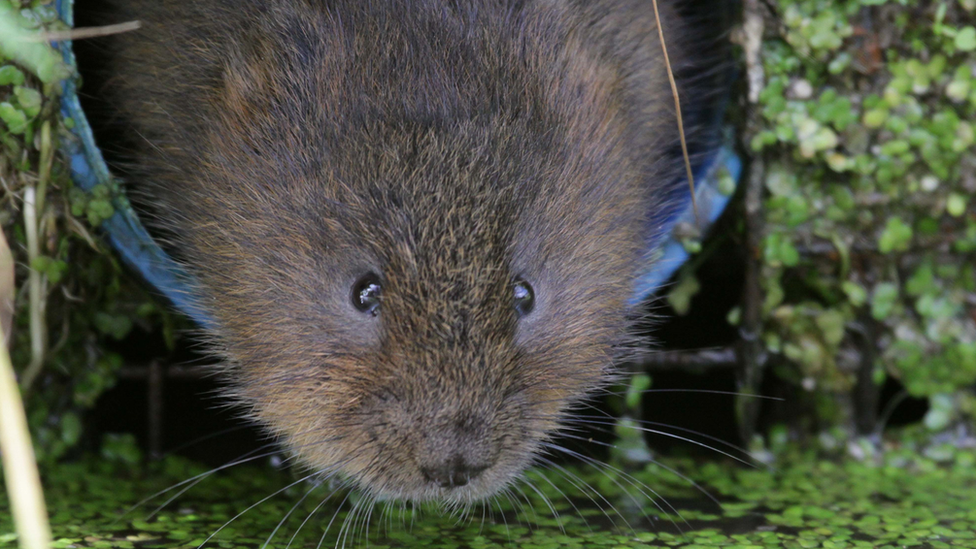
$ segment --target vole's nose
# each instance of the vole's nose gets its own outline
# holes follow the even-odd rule
[[[471,463],[460,454],[454,454],[439,463],[420,468],[421,472],[427,480],[436,484],[442,488],[455,488],[467,485],[469,481],[481,474],[489,466]]]

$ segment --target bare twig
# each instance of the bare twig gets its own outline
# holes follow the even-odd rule
[[[96,27],[89,27],[72,29],[60,31],[45,31],[24,36],[20,39],[25,42],[48,42],[77,40],[111,35],[134,31],[141,27],[141,21],[132,21],[123,23]]]
[[[636,370],[641,371],[658,372],[672,370],[687,371],[691,369],[701,368],[709,371],[722,368],[731,368],[738,367],[738,359],[733,348],[720,348],[718,349],[708,349],[684,351],[662,352],[650,353],[641,359],[639,363],[634,366]]]
[[[697,224],[700,224],[697,205],[693,172],[691,167],[690,160],[685,134],[679,94],[670,61],[658,8],[658,4],[657,0],[652,1],[654,10],[657,28],[662,49],[667,72],[674,99],[680,142],[682,149],[691,197],[693,209]]]

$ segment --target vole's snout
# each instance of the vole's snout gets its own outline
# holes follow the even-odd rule
[[[491,435],[490,423],[483,419],[468,415],[461,420],[435,421],[425,426],[425,434],[415,448],[415,459],[421,475],[427,481],[440,488],[447,489],[459,488],[468,485],[494,464],[498,453]]]
[[[475,463],[458,452],[428,465],[419,467],[421,472],[426,480],[433,483],[442,488],[458,488],[466,485],[473,479],[477,477],[491,465]]]

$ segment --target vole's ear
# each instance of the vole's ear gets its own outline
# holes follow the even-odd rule
[[[217,97],[217,110],[231,127],[246,128],[256,123],[259,119],[268,115],[268,108],[282,90],[276,90],[276,79],[271,75],[273,59],[263,55],[270,52],[268,45],[262,42],[248,45],[248,51],[231,51],[223,67]]]

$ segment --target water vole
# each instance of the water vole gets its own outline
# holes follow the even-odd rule
[[[144,22],[144,29],[117,39],[111,90],[115,102],[143,146],[132,185],[153,197],[155,217],[173,234],[180,257],[200,282],[216,345],[226,358],[229,393],[306,465],[325,474],[340,473],[376,497],[467,502],[493,494],[513,481],[543,448],[569,408],[606,381],[615,351],[627,338],[628,309],[635,275],[645,269],[646,252],[682,183],[672,100],[650,0],[331,0],[216,0],[193,2],[142,0],[120,3],[120,11]],[[678,21],[664,12],[671,56],[685,58]]]

